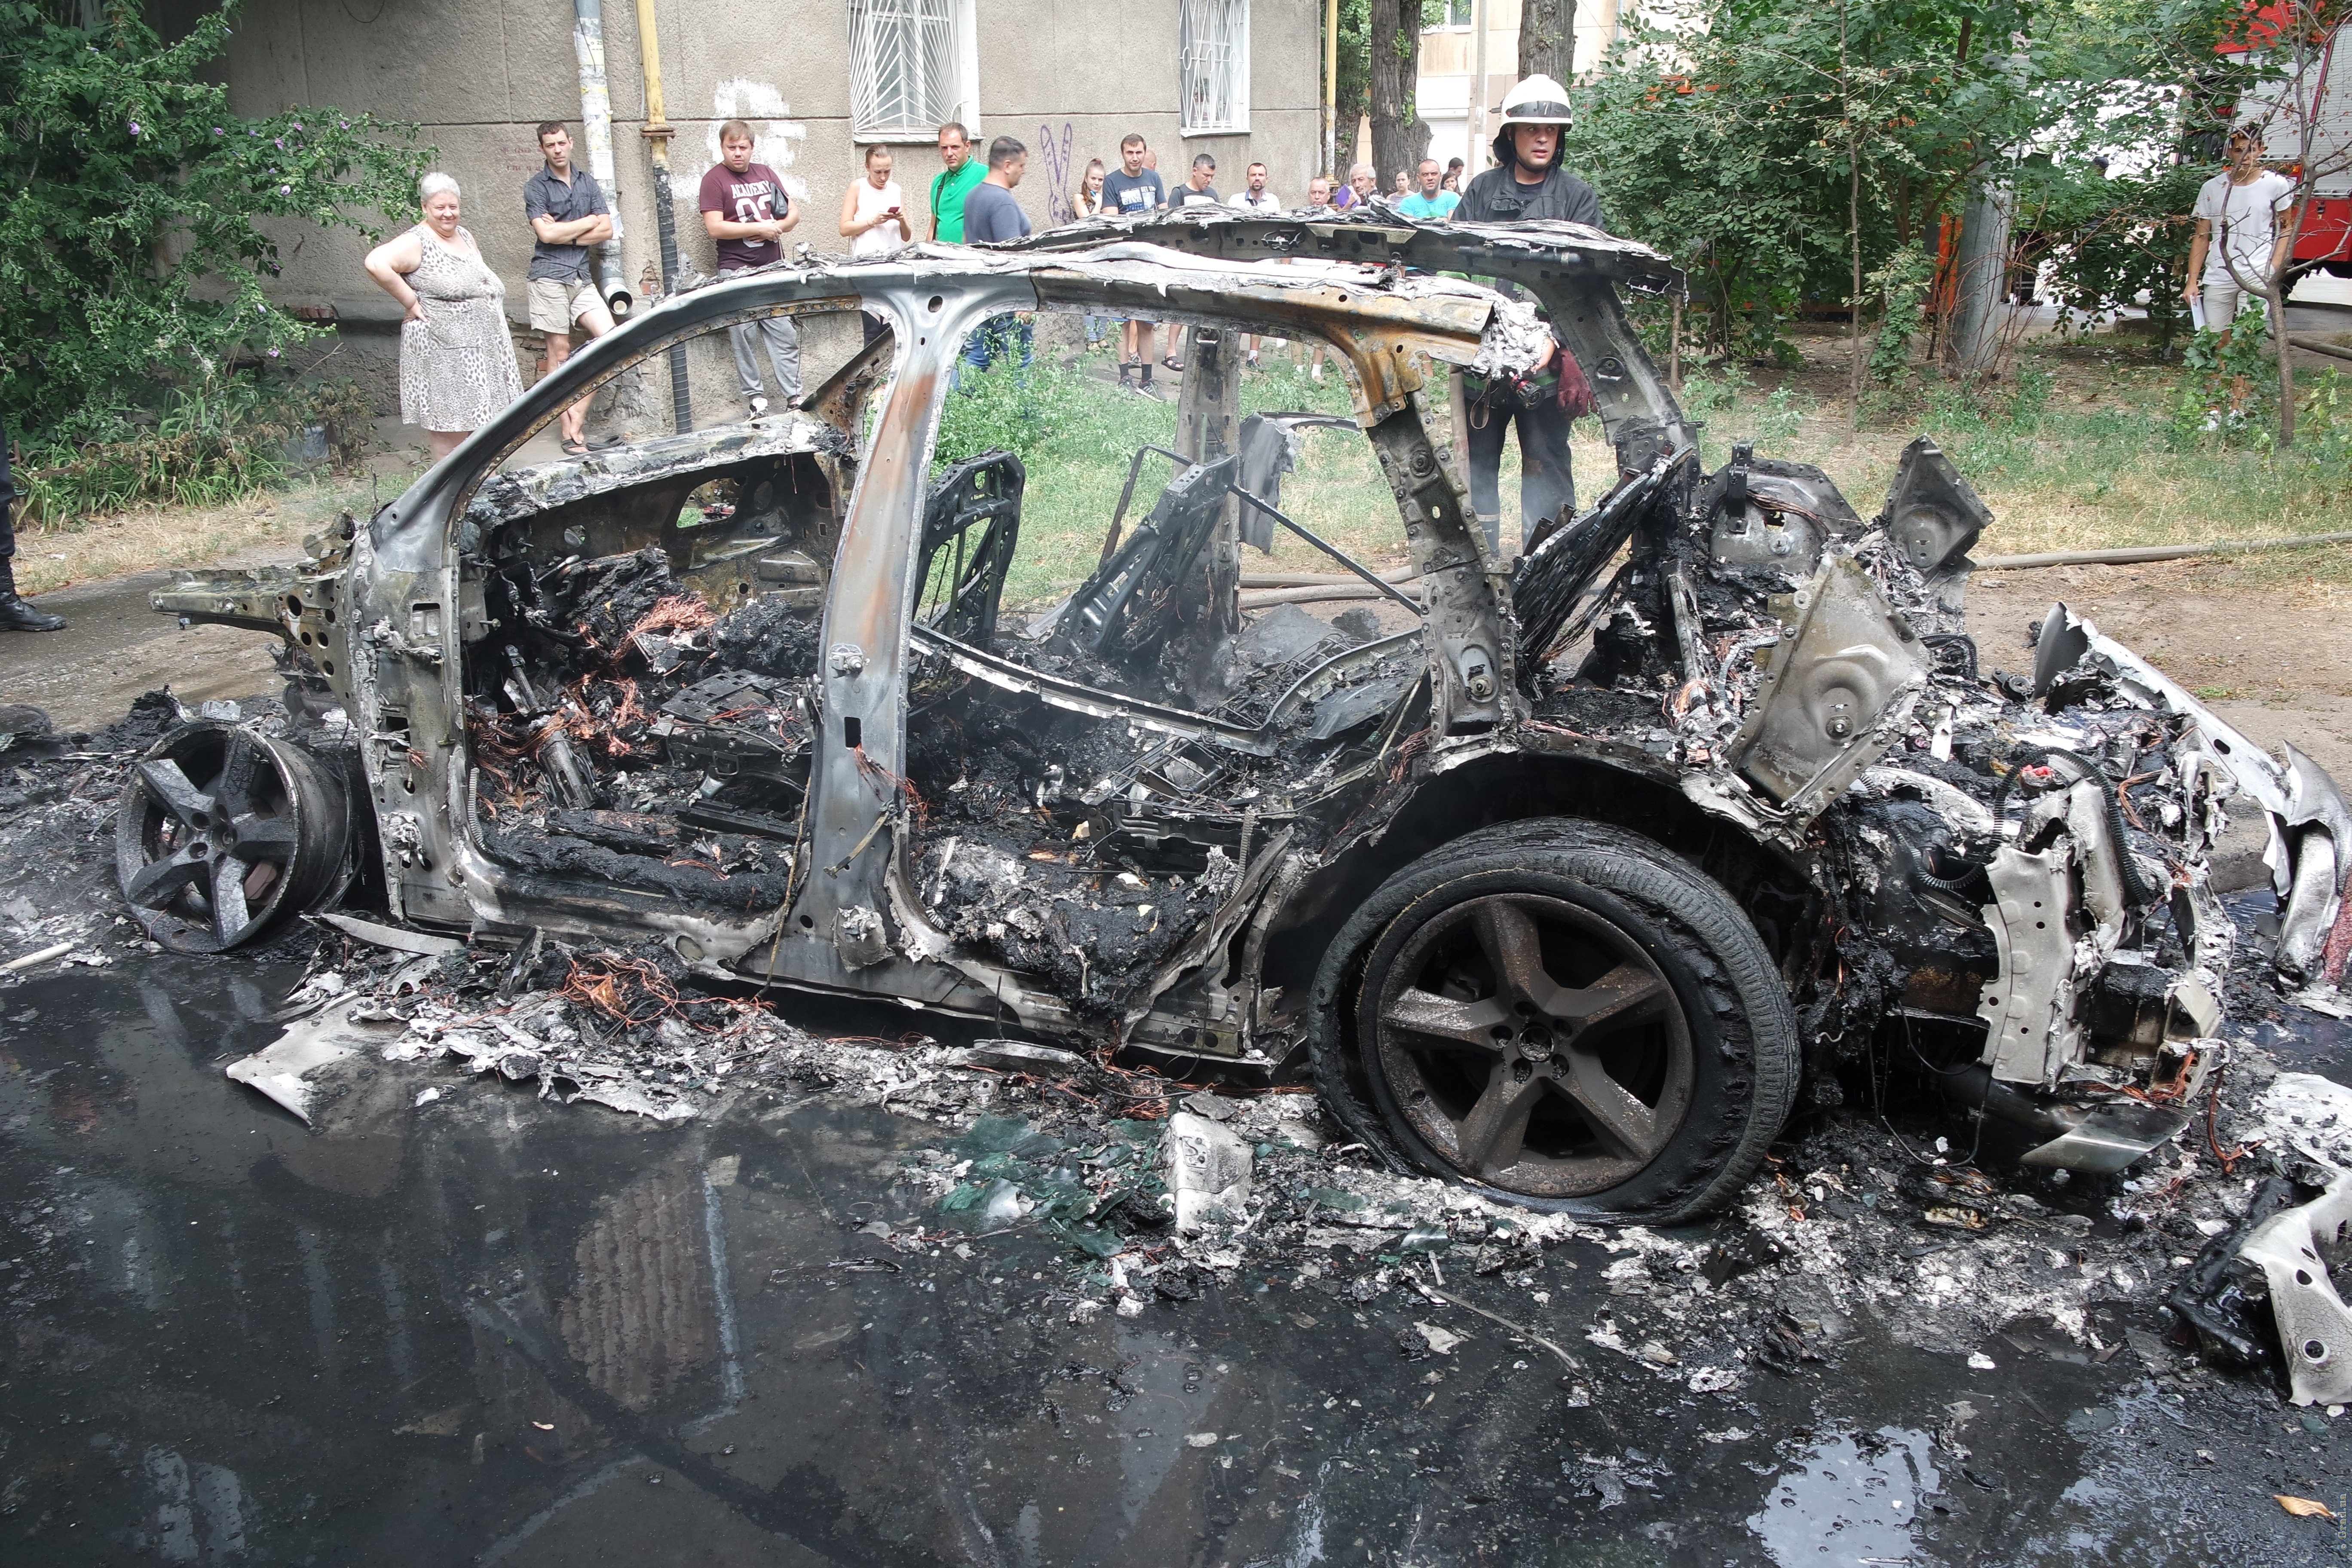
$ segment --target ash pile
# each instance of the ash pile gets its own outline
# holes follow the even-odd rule
[[[499,625],[490,657],[469,658],[467,722],[478,769],[471,799],[486,850],[509,865],[651,889],[731,910],[772,909],[784,902],[816,714],[816,611],[780,598],[752,599],[721,616],[672,577],[668,555],[657,546],[614,557],[512,563],[487,578],[487,614]]]

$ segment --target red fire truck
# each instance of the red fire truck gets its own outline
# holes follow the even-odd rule
[[[2284,4],[2249,5],[2234,37],[2220,47],[2223,57],[2265,64],[2279,73],[2244,94],[2233,117],[2238,123],[2255,122],[2264,129],[2268,163],[2298,179],[2306,168],[2315,171],[2312,195],[2289,265],[2294,277],[2321,268],[2336,276],[2352,278],[2352,39],[2342,38],[2346,7],[2339,0],[2287,0]]]

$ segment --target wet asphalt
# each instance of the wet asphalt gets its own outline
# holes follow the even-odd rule
[[[1865,1327],[1823,1363],[1703,1397],[1609,1356],[1572,1377],[1536,1337],[1573,1349],[1608,1301],[1607,1253],[1580,1243],[1545,1252],[1546,1320],[1527,1321],[1528,1295],[1463,1273],[1458,1293],[1515,1325],[1453,1312],[1451,1353],[1408,1359],[1391,1303],[1368,1311],[1279,1272],[1079,1327],[1041,1300],[1062,1264],[1047,1242],[1018,1232],[900,1255],[856,1228],[914,1211],[897,1180],[901,1154],[942,1134],[919,1120],[813,1097],[748,1096],[721,1118],[677,1128],[538,1101],[529,1088],[436,1074],[438,1097],[420,1107],[414,1075],[364,1081],[337,1135],[316,1134],[221,1075],[222,1064],[275,1037],[267,1016],[300,970],[293,956],[193,960],[121,947],[116,963],[0,983],[0,1562],[341,1563],[2132,1563],[2303,1564],[2352,1560],[2336,1527],[2285,1517],[2269,1494],[2290,1485],[2347,1508],[2336,1426],[2243,1378],[2185,1394],[2124,1352],[2101,1364],[2068,1345],[1998,1344],[1998,1373],[1895,1345]],[[2272,1028],[2294,1065],[2342,1071],[2349,1030]],[[903,1030],[905,1016],[838,1006],[805,1021],[824,1031]]]

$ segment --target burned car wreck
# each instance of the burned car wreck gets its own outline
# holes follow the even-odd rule
[[[2035,1131],[2034,1163],[2116,1171],[2187,1124],[2215,1058],[2234,944],[2206,867],[2229,813],[2265,814],[2289,978],[2332,982],[2351,943],[2352,814],[2307,758],[2274,763],[2144,661],[2059,606],[2022,675],[1981,663],[1961,605],[1986,509],[1931,442],[1914,443],[1881,510],[1865,518],[1816,469],[1738,449],[1713,474],[1617,296],[1677,286],[1655,253],[1585,229],[1230,216],[1075,226],[998,251],[921,247],[865,264],[777,268],[683,292],[582,353],[375,515],[320,540],[299,570],[200,575],[154,595],[159,611],[285,634],[318,721],[296,743],[205,721],[160,741],[123,793],[118,854],[125,897],[157,941],[216,952],[348,895],[425,931],[656,941],[708,977],[900,1001],[1192,1072],[1316,1084],[1330,1111],[1381,1159],[1538,1208],[1660,1222],[1719,1209],[1749,1180],[1805,1089],[1874,1051],[1919,1062],[1958,1100]],[[934,460],[949,377],[966,336],[1005,311],[1112,312],[1186,323],[1192,334],[1175,450],[1138,451],[1096,560],[1072,591],[1022,596],[1023,465],[1003,452]],[[1395,499],[1409,572],[1382,574],[1324,544],[1386,617],[1240,608],[1242,546],[1278,527],[1323,544],[1281,510],[1284,457],[1323,417],[1239,415],[1237,331],[1320,341],[1349,368],[1360,428]],[[794,410],[526,470],[504,465],[562,406],[696,336],[761,316],[863,310],[892,326]],[[1588,511],[1550,521],[1515,563],[1496,558],[1468,509],[1433,367],[1524,374],[1557,340],[1591,384],[1618,476]]]

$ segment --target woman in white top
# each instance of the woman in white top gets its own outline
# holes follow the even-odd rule
[[[1070,198],[1073,221],[1086,221],[1103,214],[1102,191],[1107,175],[1107,167],[1101,159],[1089,160],[1082,174],[1081,184]],[[1109,317],[1087,313],[1082,318],[1087,348],[1095,348],[1101,343],[1109,323]]]
[[[859,259],[887,255],[912,240],[911,226],[904,213],[900,189],[892,177],[893,155],[887,145],[871,145],[865,153],[866,174],[845,191],[839,218],[839,233],[852,240],[851,257]],[[865,312],[865,342],[869,343],[888,331],[887,323],[874,312]]]

